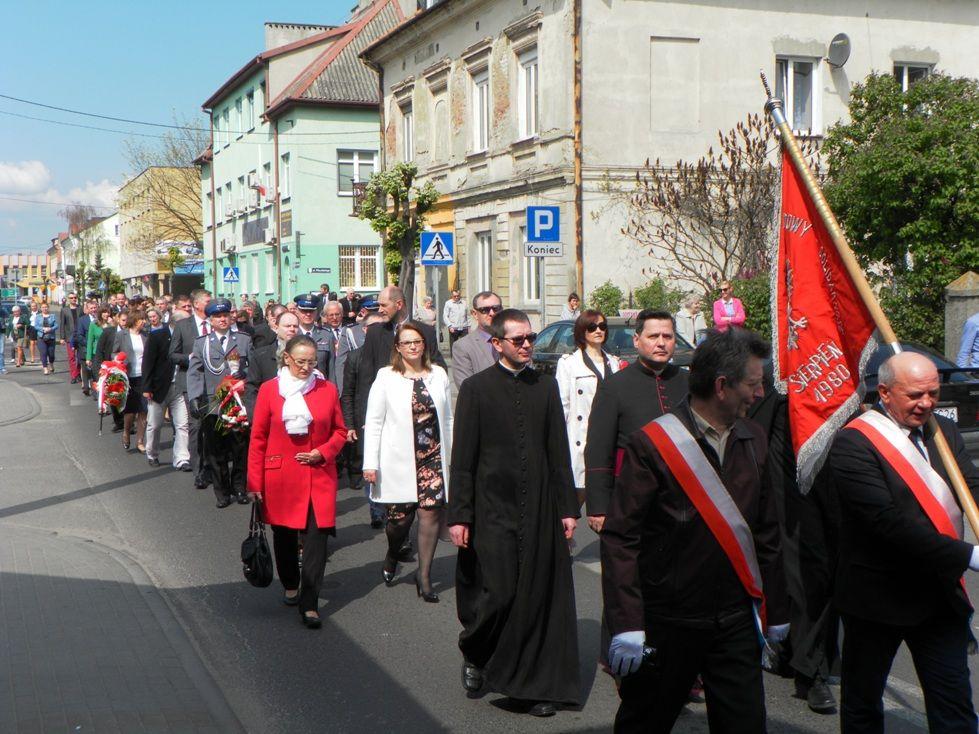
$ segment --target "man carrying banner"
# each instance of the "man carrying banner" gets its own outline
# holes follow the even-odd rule
[[[773,498],[765,479],[766,441],[762,428],[744,418],[747,409],[762,395],[762,360],[770,355],[769,345],[751,332],[732,330],[713,334],[696,350],[689,374],[690,398],[636,432],[628,441],[601,535],[605,616],[613,637],[608,656],[612,672],[622,677],[615,732],[670,732],[698,673],[702,674],[710,729],[717,732],[755,734],[765,731],[765,710],[762,677],[763,633],[775,642],[787,635],[787,607],[778,546],[778,528]]]
[[[841,725],[843,734],[884,732],[882,696],[894,655],[902,641],[909,647],[923,692],[929,728],[933,732],[976,732],[977,720],[972,701],[966,650],[975,643],[969,628],[972,609],[961,577],[968,569],[979,570],[979,548],[963,540],[963,517],[935,446],[935,435],[928,423],[938,399],[940,379],[934,364],[923,355],[907,352],[892,357],[878,370],[880,404],[850,422],[836,437],[830,453],[830,463],[837,485],[843,512],[836,600],[844,625]],[[972,494],[979,493],[979,474],[966,453],[962,437],[951,420],[936,416]]]

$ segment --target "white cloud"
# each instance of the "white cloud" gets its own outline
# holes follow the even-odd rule
[[[51,179],[51,172],[43,162],[36,160],[31,161],[11,162],[0,162],[0,193],[11,194],[35,194],[43,191],[49,186]]]
[[[118,190],[118,186],[106,179],[96,182],[87,181],[81,186],[77,186],[65,192],[61,192],[53,188],[46,191],[38,197],[43,200],[58,203],[65,203],[70,204],[75,203],[99,207],[115,207]],[[106,210],[99,213],[106,214]]]

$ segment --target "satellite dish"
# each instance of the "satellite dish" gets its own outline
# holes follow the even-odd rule
[[[830,42],[827,54],[827,61],[834,67],[839,68],[843,66],[849,58],[851,51],[851,43],[849,37],[844,33],[838,33]]]

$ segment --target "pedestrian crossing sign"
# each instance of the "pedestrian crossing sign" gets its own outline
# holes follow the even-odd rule
[[[454,264],[454,233],[445,231],[428,231],[421,233],[421,265],[426,266],[447,266]]]
[[[240,283],[239,271],[238,267],[223,267],[223,281],[226,283]]]

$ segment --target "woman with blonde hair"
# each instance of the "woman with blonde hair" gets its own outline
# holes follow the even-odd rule
[[[372,485],[371,498],[377,503],[387,505],[386,533],[389,545],[381,573],[385,582],[389,586],[395,579],[400,552],[416,514],[419,518],[418,539],[418,566],[415,581],[417,595],[432,604],[440,600],[432,587],[430,572],[438,540],[440,523],[448,497],[449,457],[451,453],[452,417],[450,382],[444,369],[431,363],[424,331],[418,323],[407,321],[397,329],[390,367],[380,369],[370,390],[365,418],[363,473],[364,481]]]

